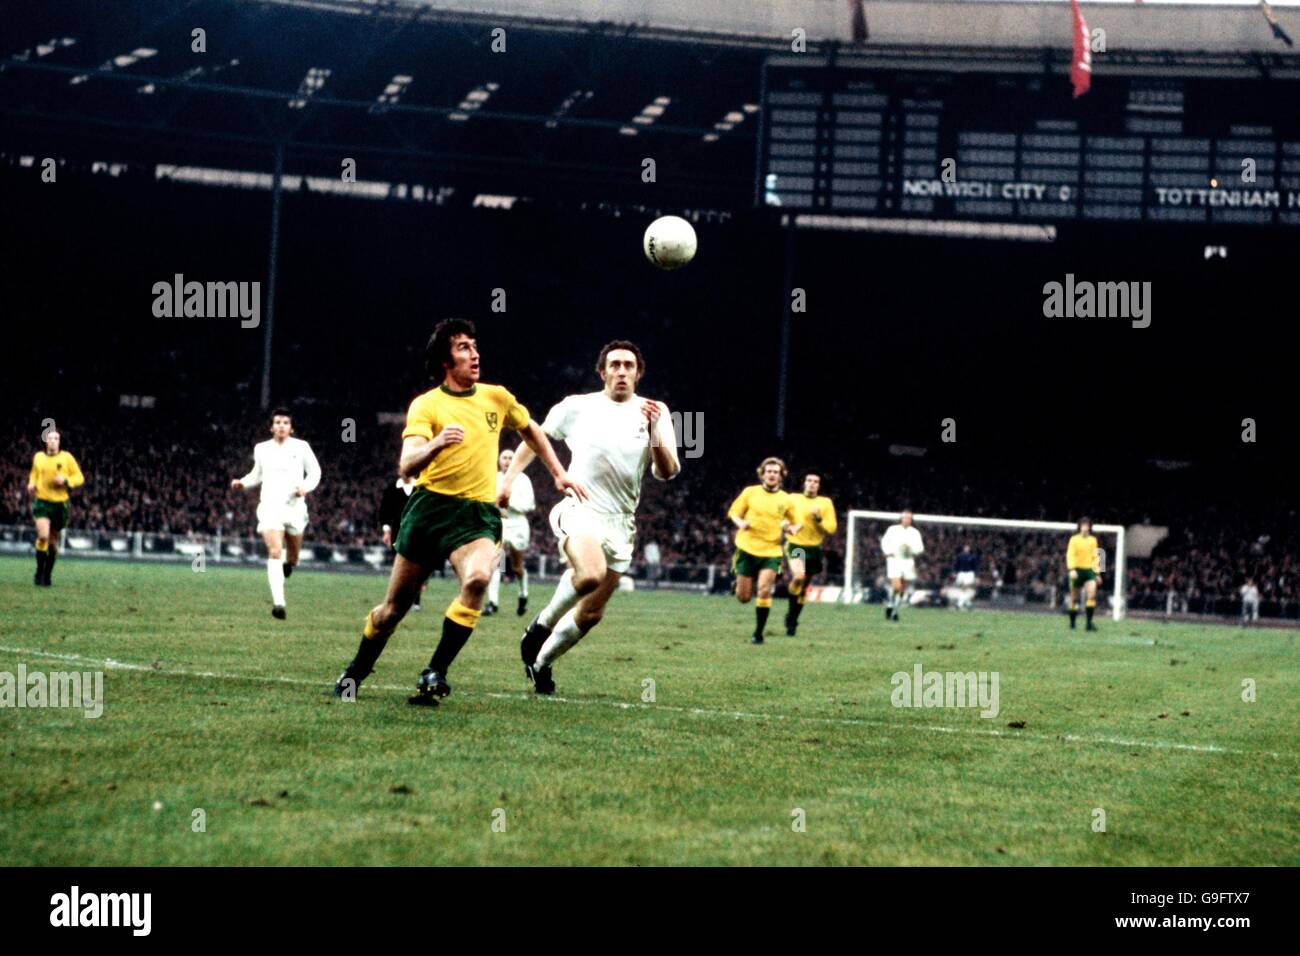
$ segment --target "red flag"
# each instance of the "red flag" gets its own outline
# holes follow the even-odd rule
[[[851,31],[853,42],[860,45],[865,43],[869,37],[867,21],[865,11],[865,0],[849,0],[851,12]]]
[[[1087,25],[1076,0],[1070,0],[1072,11],[1073,54],[1070,76],[1073,87],[1073,96],[1077,98],[1089,90],[1091,79],[1091,62],[1090,35]]]

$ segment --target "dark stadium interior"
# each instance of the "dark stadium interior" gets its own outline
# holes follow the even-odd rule
[[[688,47],[634,37],[512,29],[513,56],[496,57],[455,23],[375,21],[365,43],[348,42],[350,19],[261,7],[257,29],[229,4],[195,4],[182,22],[163,3],[126,2],[109,17],[98,4],[0,5],[0,19],[38,17],[32,35],[78,34],[74,57],[0,71],[0,196],[6,223],[0,243],[0,287],[9,347],[0,389],[8,454],[0,469],[0,525],[27,525],[26,465],[45,418],[55,419],[90,477],[76,512],[84,527],[183,533],[250,533],[251,502],[226,488],[266,429],[259,397],[264,332],[231,320],[154,318],[152,285],[176,275],[207,281],[268,281],[270,191],[169,181],[156,163],[270,173],[274,138],[286,138],[285,173],[337,178],[342,157],[356,157],[359,180],[423,184],[440,202],[286,192],[281,205],[271,402],[293,407],[298,432],[315,446],[326,476],[312,503],[315,534],[341,544],[375,543],[380,488],[396,462],[397,428],[376,423],[423,389],[422,346],[436,320],[458,314],[478,322],[486,379],[508,385],[539,418],[564,394],[598,387],[592,366],[603,342],[625,336],[642,344],[650,370],[640,390],[704,421],[703,449],[671,487],[648,483],[640,541],[659,540],[668,563],[725,564],[732,546],[724,509],[764,455],[782,454],[795,472],[818,469],[838,506],[992,516],[1167,525],[1172,531],[1153,559],[1130,564],[1130,603],[1163,608],[1167,590],[1226,609],[1247,575],[1258,580],[1269,613],[1300,617],[1300,527],[1289,463],[1299,434],[1294,414],[1293,238],[1276,227],[1062,223],[1053,243],[798,230],[789,249],[778,211],[753,208],[754,121],[706,144],[698,133],[757,97],[762,50]],[[1152,325],[1043,318],[1043,285],[1069,275],[1152,284]],[[181,76],[188,42],[158,42],[193,21],[212,25],[206,64],[239,64],[143,97],[138,83],[100,77],[70,88],[69,78],[144,43],[161,50],[146,75]],[[661,211],[692,215],[701,250],[689,269],[660,274],[639,253],[644,225]],[[988,564],[1021,583],[1059,578],[1059,543],[973,536]],[[294,90],[309,66],[333,68],[321,105],[292,113],[250,90]],[[806,312],[793,314],[783,435],[776,421],[786,283],[806,293]],[[467,90],[498,82],[490,107],[517,119],[452,123],[445,114]],[[626,137],[617,128],[657,95],[673,97],[672,126]],[[409,112],[355,109],[402,71],[414,73]],[[570,90],[599,92],[554,129],[544,122]],[[930,560],[941,571],[962,539],[938,535]],[[59,156],[57,186],[22,157]],[[519,196],[510,210],[475,206],[479,194]],[[121,395],[155,396],[153,409],[122,407]],[[641,181],[642,159],[658,159],[656,183]],[[535,517],[536,542],[555,551],[542,517]],[[1244,418],[1257,422],[1258,442],[1242,442]],[[341,440],[343,419],[356,420],[356,442]],[[957,441],[940,441],[946,418],[956,420]],[[1204,258],[1206,245],[1229,247],[1228,258]],[[828,573],[842,574],[842,534]],[[923,458],[890,452],[897,445],[926,449]],[[506,311],[492,310],[495,289],[505,289]]]

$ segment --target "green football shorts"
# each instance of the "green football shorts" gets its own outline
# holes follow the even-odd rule
[[[494,503],[452,497],[417,488],[411,494],[401,516],[399,529],[394,545],[395,550],[409,561],[435,569],[440,568],[453,551],[472,540],[483,538],[499,543],[502,537],[502,523],[499,511]]]
[[[785,553],[787,560],[792,558],[797,559],[803,558],[806,573],[809,578],[814,577],[822,572],[824,565],[823,550],[821,546],[800,545],[785,542]]]
[[[52,531],[60,531],[67,526],[70,511],[69,502],[57,502],[38,499],[33,503],[32,512],[34,519],[46,518],[50,520]]]
[[[760,570],[767,569],[779,573],[781,568],[782,561],[781,557],[759,557],[737,548],[734,554],[732,564],[732,572],[739,577],[756,577]]]

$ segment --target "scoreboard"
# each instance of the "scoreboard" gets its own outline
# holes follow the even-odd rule
[[[1074,100],[1068,77],[1044,72],[932,72],[799,62],[799,56],[770,59],[764,68],[763,120],[755,194],[756,203],[798,212],[967,220],[1145,222],[1300,226],[1300,81],[1224,77],[1175,77],[1176,66],[1144,75],[1095,77],[1090,92]]]

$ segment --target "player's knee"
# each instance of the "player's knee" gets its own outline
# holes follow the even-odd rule
[[[407,609],[397,602],[388,600],[372,609],[371,619],[376,629],[383,632],[395,627],[401,620]]]
[[[577,593],[584,596],[593,592],[599,585],[601,580],[600,576],[593,573],[585,572],[581,573],[575,572],[573,579],[573,586]]]
[[[491,570],[486,568],[476,568],[468,572],[462,582],[462,589],[472,594],[481,594],[485,592],[491,579]]]

